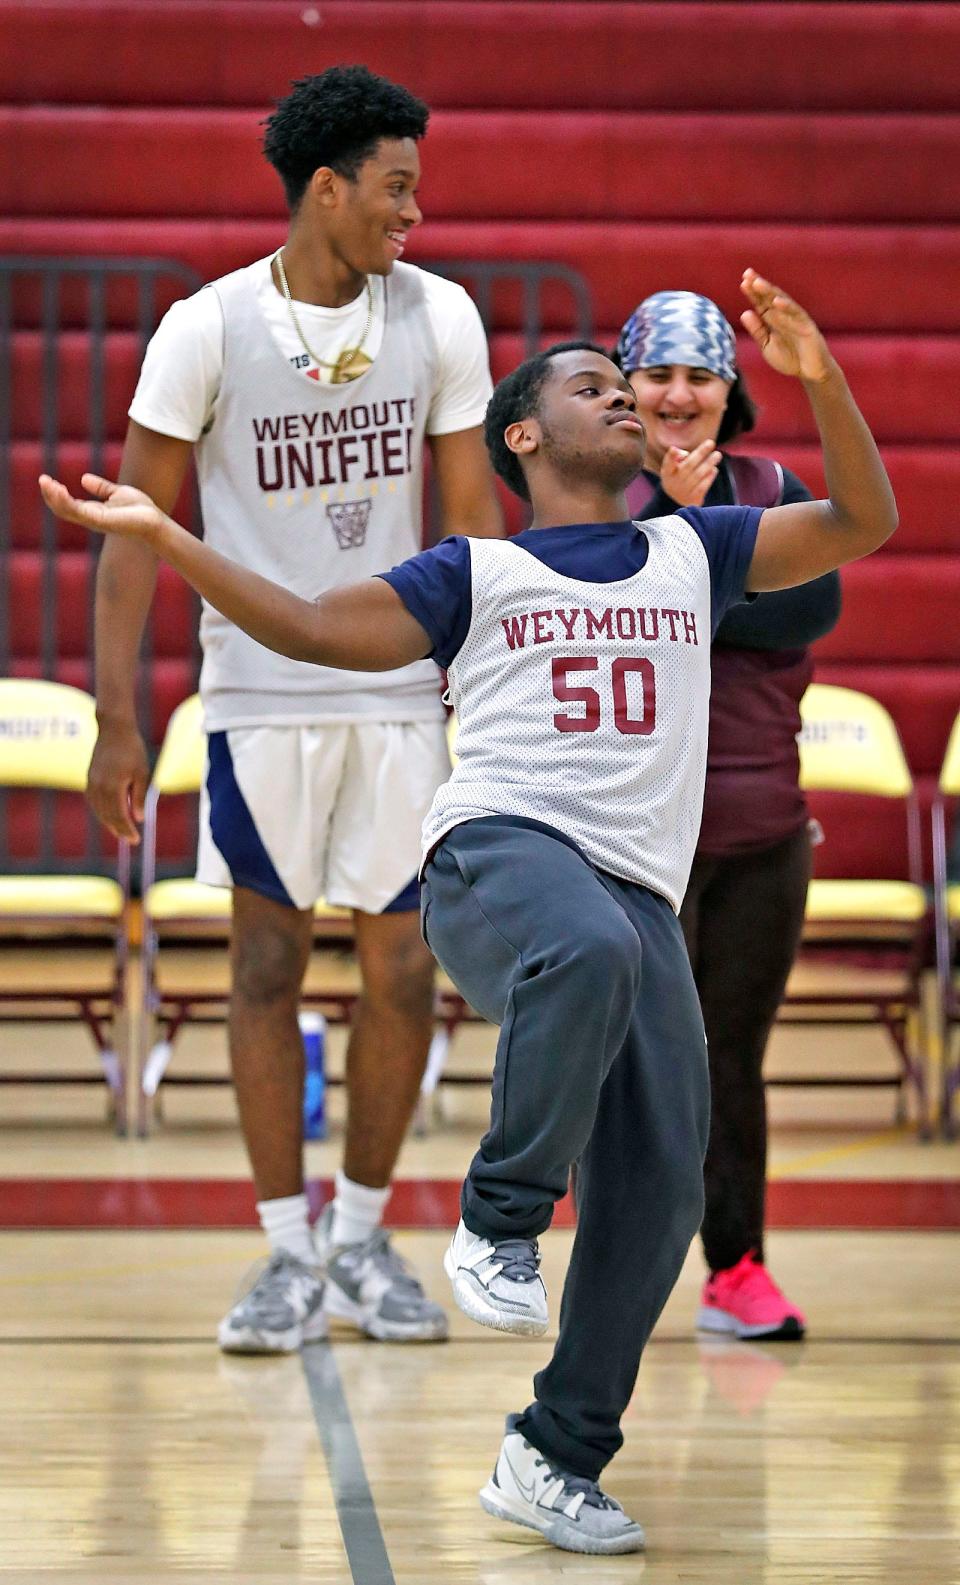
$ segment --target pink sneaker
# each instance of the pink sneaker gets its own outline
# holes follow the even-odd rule
[[[804,1336],[806,1324],[804,1315],[791,1304],[773,1281],[764,1265],[750,1251],[735,1266],[713,1273],[704,1284],[696,1327],[706,1331],[732,1334],[742,1339],[772,1338],[796,1340]]]

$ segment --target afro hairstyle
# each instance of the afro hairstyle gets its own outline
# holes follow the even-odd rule
[[[265,123],[263,154],[280,175],[291,212],[296,211],[314,171],[325,165],[342,176],[354,181],[363,163],[373,154],[380,139],[421,139],[425,133],[430,113],[427,106],[404,88],[360,65],[334,66],[320,74],[296,80]]]

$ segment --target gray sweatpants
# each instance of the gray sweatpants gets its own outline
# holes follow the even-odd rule
[[[549,1226],[556,1201],[566,1193],[571,1165],[577,1164],[578,1225],[561,1305],[559,1336],[551,1361],[534,1379],[535,1399],[520,1420],[520,1430],[539,1451],[571,1472],[595,1479],[622,1444],[620,1421],[634,1389],[641,1353],[674,1284],[703,1213],[703,1159],[708,1136],[709,1082],[702,1017],[679,923],[669,904],[654,893],[594,869],[574,845],[546,826],[509,816],[468,821],[447,834],[427,866],[421,895],[424,935],[435,955],[470,1004],[500,1029],[493,1082],[491,1120],[462,1188],[462,1216],[470,1231],[493,1238],[539,1235]]]

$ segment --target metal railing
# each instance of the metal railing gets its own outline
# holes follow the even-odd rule
[[[57,474],[62,444],[62,331],[78,330],[88,341],[88,378],[81,439],[93,470],[102,472],[107,441],[107,337],[115,293],[125,292],[124,319],[135,328],[141,357],[160,316],[160,287],[166,284],[165,300],[197,290],[201,283],[194,271],[174,261],[147,258],[39,257],[0,256],[0,675],[7,675],[16,661],[28,658],[11,654],[12,558],[15,548],[12,460],[16,405],[25,395],[14,390],[15,332],[39,331],[39,432],[21,437],[38,444],[42,470]],[[59,644],[58,533],[56,520],[36,494],[40,583],[36,656],[42,677],[56,678],[62,657]],[[30,861],[31,868],[80,869],[103,856],[102,833],[91,816],[87,823],[86,854],[71,862],[57,853],[54,794],[39,794],[39,847]],[[100,542],[91,539],[85,551],[86,686],[93,688],[93,597]],[[6,799],[0,794],[0,866],[8,873],[24,866],[9,850]],[[149,690],[150,632],[144,640],[144,663],[140,669],[140,704],[144,704]]]
[[[38,445],[42,470],[57,474],[64,437],[62,430],[63,390],[62,335],[65,330],[81,333],[88,346],[88,371],[81,426],[70,436],[83,442],[90,469],[103,472],[107,444],[121,437],[109,433],[107,337],[119,325],[135,331],[139,347],[138,366],[163,309],[174,298],[192,293],[202,284],[196,272],[174,260],[131,257],[53,257],[0,255],[0,675],[6,675],[19,658],[11,653],[11,560],[15,545],[11,459],[16,426],[15,406],[22,398],[13,388],[16,332],[39,331],[39,433],[23,437]],[[487,331],[506,318],[519,329],[526,356],[541,344],[548,325],[560,335],[588,339],[592,332],[592,301],[587,280],[565,265],[521,260],[423,260],[421,267],[464,284],[474,299]],[[63,658],[59,647],[58,526],[36,493],[40,587],[36,654],[43,677],[56,677]],[[52,797],[41,795],[40,866],[73,869],[102,856],[101,832],[91,818],[85,856],[73,864],[57,856]],[[83,685],[93,687],[93,600],[100,541],[91,539],[85,550],[86,651]],[[149,721],[152,647],[149,623],[139,667],[138,700],[141,721]],[[0,867],[8,871],[18,868],[7,841],[7,822],[0,792]]]
[[[423,261],[421,268],[457,281],[467,287],[489,334],[495,321],[497,288],[521,287],[520,323],[526,357],[538,349],[547,325],[544,309],[544,289],[560,288],[569,300],[569,331],[563,326],[564,333],[575,339],[589,339],[593,333],[592,295],[587,280],[572,268],[561,264],[504,259],[494,260]]]

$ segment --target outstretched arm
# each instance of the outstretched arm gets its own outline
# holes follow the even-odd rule
[[[62,484],[43,474],[39,484],[46,503],[58,517],[101,533],[121,535],[142,540],[223,615],[268,648],[291,658],[343,669],[377,671],[394,669],[429,655],[431,640],[388,583],[378,577],[326,593],[313,602],[303,599],[212,550],[162,512],[145,493],[88,473],[83,475],[83,487],[96,499],[83,501],[73,498]]]
[[[772,590],[804,583],[877,549],[895,530],[898,520],[896,504],[887,474],[871,433],[854,400],[841,369],[809,314],[777,287],[747,269],[741,287],[752,306],[740,317],[768,363],[780,372],[801,378],[818,426],[829,499],[766,509],[762,516],[746,585],[752,591]]]

